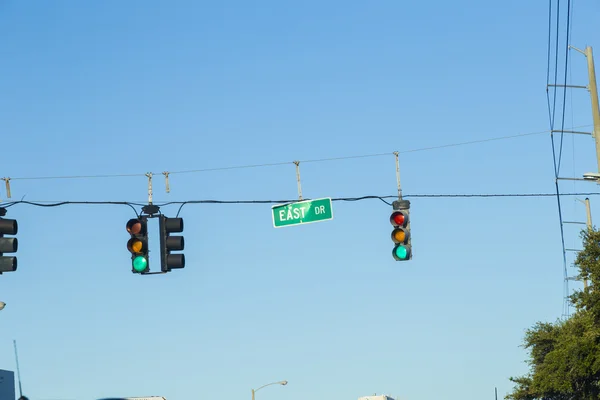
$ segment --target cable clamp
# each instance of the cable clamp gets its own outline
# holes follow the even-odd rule
[[[301,184],[300,171],[300,166],[299,168],[300,161],[294,161],[294,163],[296,166],[296,174],[298,190],[298,196],[300,201],[302,201],[303,200]]]
[[[170,193],[169,173],[168,171],[167,171],[161,173],[165,176],[166,193]]]
[[[148,204],[151,205],[152,205],[153,201],[153,197],[152,180],[152,176],[153,176],[152,172],[149,172],[144,175],[147,177],[148,177]]]
[[[5,181],[5,183],[7,198],[11,199],[11,193],[10,182],[11,178],[9,177],[5,177],[1,179]]]

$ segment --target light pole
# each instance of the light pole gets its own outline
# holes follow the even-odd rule
[[[288,382],[284,380],[285,381],[280,381],[267,384],[262,386],[255,390],[256,389],[252,389],[252,400],[255,400],[255,392],[267,386],[278,384],[283,385],[287,385]]]

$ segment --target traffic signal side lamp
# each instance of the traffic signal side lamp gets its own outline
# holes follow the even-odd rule
[[[171,254],[172,251],[180,251],[184,250],[185,244],[183,236],[171,236],[171,233],[179,233],[183,232],[184,226],[183,218],[169,218],[161,214],[159,218],[160,248],[161,252],[161,271],[164,273],[169,272],[173,269],[181,269],[185,267],[185,255],[181,253],[175,254]]]
[[[395,245],[392,252],[393,257],[397,261],[406,261],[412,259],[412,251],[410,229],[410,202],[407,200],[399,200],[393,202],[393,211],[390,216],[390,222],[394,228],[391,234],[391,238]]]
[[[139,216],[138,218],[131,219],[127,222],[126,227],[127,232],[130,234],[130,238],[127,243],[127,249],[131,252],[132,268],[132,272],[141,274],[149,272],[149,251],[148,240],[147,217],[143,216]]]
[[[17,270],[17,256],[4,256],[4,253],[16,253],[18,249],[18,239],[14,237],[4,237],[4,235],[16,235],[18,231],[18,224],[16,220],[3,218],[6,214],[6,208],[0,208],[0,275],[4,272],[13,272]]]

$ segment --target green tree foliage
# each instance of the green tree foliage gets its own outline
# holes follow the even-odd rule
[[[524,346],[529,352],[530,372],[524,376],[509,378],[515,385],[513,391],[505,398],[513,400],[581,400],[600,399],[600,232],[595,230],[582,232],[584,247],[578,255],[574,264],[579,270],[579,278],[588,280],[588,287],[574,293],[569,299],[575,308],[574,314],[568,319],[551,323],[539,322],[527,331],[524,340]]]

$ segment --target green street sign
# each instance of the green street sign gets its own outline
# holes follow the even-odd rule
[[[319,222],[333,219],[332,202],[331,198],[323,198],[321,199],[309,200],[288,204],[276,205],[272,207],[272,215],[274,228],[278,228],[287,226]]]

